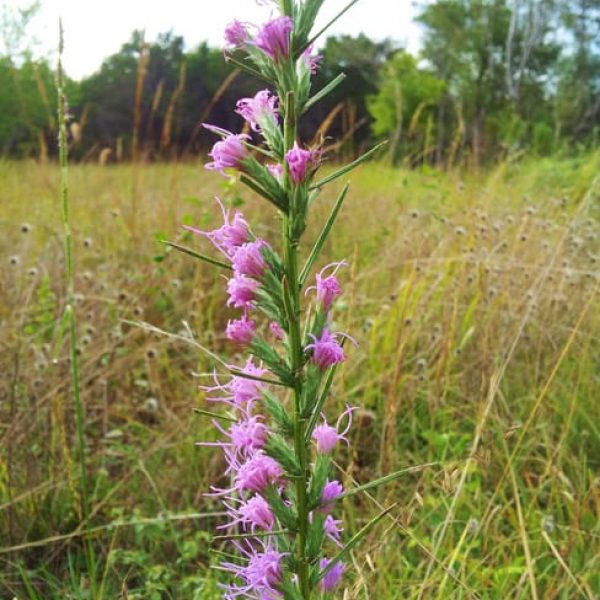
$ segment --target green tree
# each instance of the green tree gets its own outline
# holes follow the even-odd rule
[[[472,156],[475,166],[514,146],[521,146],[530,139],[535,122],[551,120],[551,105],[549,98],[548,75],[558,55],[558,46],[552,39],[554,9],[553,0],[514,0],[510,7],[505,0],[438,0],[423,8],[418,20],[425,28],[423,55],[433,68],[436,75],[447,83],[447,95],[440,104],[438,136],[440,146],[455,147],[457,141]]]
[[[562,19],[566,36],[570,37],[570,43],[566,45],[568,49],[560,61],[558,87],[555,106],[557,123],[560,133],[577,142],[581,142],[586,139],[594,139],[594,134],[600,126],[600,0],[571,0],[562,7]]]
[[[424,152],[423,159],[428,153],[429,137],[433,134],[431,127],[432,120],[437,111],[437,106],[445,87],[444,82],[427,71],[418,67],[416,59],[412,55],[400,50],[381,67],[381,84],[377,93],[369,97],[368,102],[369,111],[373,118],[372,131],[377,136],[393,136],[390,151],[392,160],[396,160],[401,149],[404,155],[415,151]]]

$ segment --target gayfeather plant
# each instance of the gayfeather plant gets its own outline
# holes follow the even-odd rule
[[[211,231],[187,228],[211,243],[219,253],[219,260],[192,253],[225,270],[227,301],[232,313],[224,333],[234,349],[247,354],[242,365],[227,365],[227,375],[215,373],[213,383],[202,388],[216,410],[204,412],[212,417],[219,441],[199,444],[221,448],[227,464],[223,483],[213,485],[206,494],[222,502],[227,516],[219,526],[219,539],[232,543],[221,566],[232,578],[222,586],[224,599],[303,600],[337,593],[347,570],[345,559],[353,547],[382,516],[384,512],[344,543],[340,499],[394,479],[393,475],[345,491],[333,462],[334,453],[351,443],[352,405],[336,416],[326,405],[335,372],[357,342],[333,325],[337,299],[344,293],[339,270],[348,264],[343,260],[325,265],[312,274],[348,190],[346,184],[312,248],[305,248],[308,258],[300,269],[299,255],[311,208],[327,184],[346,173],[372,153],[317,180],[324,149],[307,147],[298,136],[299,117],[341,82],[342,76],[313,94],[311,80],[322,59],[313,53],[311,31],[323,0],[281,0],[280,13],[258,28],[235,20],[225,31],[225,57],[242,69],[261,78],[255,95],[238,101],[232,109],[249,125],[253,135],[231,132],[206,123],[205,128],[220,139],[214,143],[206,168],[239,180],[271,205],[282,221],[281,241],[260,239],[242,212],[227,210],[218,198],[223,223]]]

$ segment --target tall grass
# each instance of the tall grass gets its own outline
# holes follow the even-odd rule
[[[341,461],[346,480],[361,483],[393,468],[417,466],[389,488],[344,500],[345,519],[355,531],[363,525],[364,502],[383,507],[397,500],[400,506],[384,517],[354,560],[356,575],[347,583],[346,598],[531,598],[595,598],[600,591],[600,566],[597,485],[600,452],[598,264],[598,155],[570,161],[548,160],[505,164],[483,175],[395,170],[374,163],[360,168],[335,233],[325,244],[328,257],[345,256],[355,264],[345,301],[337,308],[344,327],[359,332],[359,346],[331,391],[335,401],[361,404],[351,450]],[[88,519],[82,518],[79,438],[75,403],[66,402],[73,344],[61,344],[63,307],[66,303],[63,222],[56,209],[55,167],[22,163],[0,163],[4,184],[0,262],[0,369],[11,376],[0,380],[0,597],[28,598],[218,598],[214,554],[222,548],[209,534],[221,517],[201,492],[224,471],[218,456],[195,452],[194,441],[210,438],[210,424],[193,416],[193,407],[207,408],[196,386],[209,376],[211,365],[186,342],[185,320],[199,342],[225,352],[221,331],[227,319],[222,291],[211,269],[165,249],[156,239],[178,235],[180,223],[189,221],[208,229],[216,223],[209,197],[218,192],[253,217],[262,206],[232,185],[220,190],[195,164],[139,165],[138,247],[132,252],[129,226],[131,166],[70,166],[68,186],[72,252],[77,255],[77,269],[72,269],[72,302],[78,317],[74,325],[89,474]],[[129,327],[125,321],[141,319],[182,336],[178,339],[158,337]],[[91,591],[86,542],[94,548],[99,566]],[[273,220],[257,234],[274,237],[281,223]],[[338,190],[314,210],[327,216]],[[189,246],[194,243],[182,233],[178,241]]]

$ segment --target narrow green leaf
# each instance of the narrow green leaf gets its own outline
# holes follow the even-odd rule
[[[269,486],[263,491],[262,495],[268,503],[273,512],[283,527],[292,531],[296,531],[298,526],[296,514],[293,511],[284,501],[277,490],[273,486]]]
[[[285,387],[291,387],[284,382],[262,377],[253,375],[246,373],[238,368],[227,365],[229,372],[234,376],[256,381],[258,381],[269,384],[274,385]]]
[[[345,73],[341,73],[324,87],[305,103],[303,111],[304,112],[308,111],[314,105],[324,98],[343,82],[346,77]]]
[[[204,409],[194,408],[193,412],[200,415],[222,420],[229,422],[237,422],[238,420],[234,418],[224,415],[205,410]]]
[[[298,477],[302,474],[302,469],[293,450],[288,445],[285,439],[280,435],[276,433],[271,433],[265,447],[265,452],[279,463],[290,477]]]
[[[231,265],[217,259],[212,258],[203,254],[197,252],[185,246],[169,241],[163,241],[164,244],[181,252],[215,266],[229,270],[233,270],[232,269]]]
[[[234,65],[243,71],[259,79],[269,83],[271,85],[273,85],[273,81],[266,77],[256,69],[245,63],[234,58],[230,55],[225,56],[225,61],[230,63]]]
[[[277,199],[273,198],[271,194],[247,176],[245,175],[241,175],[240,180],[241,182],[254,192],[265,199],[272,204],[279,210],[285,213],[287,213],[286,207],[282,206]]]
[[[324,524],[326,516],[316,510],[313,514],[313,518],[309,528],[308,535],[307,552],[309,561],[313,560],[320,555],[325,536],[325,529]]]
[[[361,541],[371,529],[385,517],[390,511],[398,505],[394,503],[379,514],[368,523],[350,539],[342,549],[328,564],[323,570],[319,572],[317,581],[321,581],[332,569],[339,562],[351,551],[353,547]]]
[[[323,406],[331,387],[338,366],[336,365],[331,368],[327,374],[323,388],[311,415],[309,419],[305,434],[305,443],[308,444],[310,440]]]
[[[289,435],[293,434],[293,422],[285,407],[275,398],[267,392],[263,390],[262,392],[263,400],[263,404],[273,420],[277,423],[282,433]]]
[[[308,498],[308,503],[311,508],[318,506],[320,504],[323,491],[325,485],[329,474],[331,460],[328,455],[320,454],[317,457],[315,467],[310,482]]]
[[[218,541],[222,541],[234,539],[241,539],[263,537],[269,537],[275,535],[283,534],[287,534],[290,532],[285,529],[274,531],[257,531],[246,533],[232,534],[213,536],[211,540],[213,542]]]
[[[271,372],[274,375],[283,383],[290,387],[294,387],[294,376],[285,360],[279,354],[276,349],[262,338],[257,335],[250,345],[250,350],[254,356],[263,361]]]
[[[404,475],[421,471],[421,470],[441,464],[437,462],[433,462],[400,470],[377,479],[365,484],[348,490],[335,499],[338,500],[372,489],[391,482],[399,478]]]
[[[368,159],[388,142],[384,141],[374,147],[357,159],[328,176],[314,184],[309,188],[312,190],[323,186],[340,177],[349,172],[364,162]]]
[[[308,258],[303,268],[299,278],[299,285],[302,287],[305,283],[316,260],[331,230],[337,216],[343,204],[349,189],[349,184],[347,183],[341,191],[333,208],[317,240],[314,245]]]
[[[352,0],[345,8],[332,19],[308,41],[306,45],[303,49],[303,51],[310,46],[325,32],[340,18],[351,8],[359,1],[357,0]]]

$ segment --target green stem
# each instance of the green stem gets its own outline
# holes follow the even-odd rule
[[[302,474],[295,482],[298,517],[298,533],[296,553],[298,585],[301,596],[305,600],[310,599],[310,587],[309,568],[307,556],[307,543],[309,522],[308,497],[309,466],[310,462],[305,441],[306,419],[303,414],[302,404],[303,374],[303,354],[300,315],[300,289],[298,267],[298,245],[299,241],[294,233],[294,221],[298,208],[293,201],[294,189],[287,166],[284,184],[290,200],[289,213],[283,216],[283,237],[284,257],[287,279],[285,287],[291,309],[289,317],[289,359],[295,381],[293,394],[294,402],[294,449]],[[294,94],[290,92],[286,97],[284,129],[285,153],[292,148],[296,139],[297,117]]]
[[[76,321],[74,295],[74,276],[68,182],[68,161],[67,128],[66,118],[67,108],[66,98],[64,90],[64,76],[62,64],[62,59],[64,42],[62,21],[59,21],[59,57],[57,69],[57,77],[59,144],[60,188],[62,204],[65,260],[66,266],[66,301],[65,314],[67,318],[69,333],[69,348],[71,372],[71,384],[75,407],[79,465],[81,477],[80,485],[82,521],[86,522],[90,514],[88,481],[87,477],[84,432],[84,414],[80,391],[80,382],[77,346]],[[92,598],[96,598],[96,579],[95,575],[96,565],[95,554],[92,544],[88,539],[86,543],[86,557],[88,565]]]
[[[68,187],[68,170],[66,120],[66,100],[63,88],[63,73],[61,60],[63,45],[63,31],[61,22],[60,27],[60,46],[57,76],[58,103],[59,139],[60,184],[63,214],[64,248],[65,253],[67,294],[65,311],[68,318],[72,392],[74,397],[76,413],[76,423],[81,479],[82,511],[83,517],[87,518],[89,511],[87,491],[87,476],[85,462],[85,449],[83,427],[83,407],[81,402],[76,337],[76,321],[74,307],[74,279],[72,249],[72,237],[70,225],[70,217]]]

